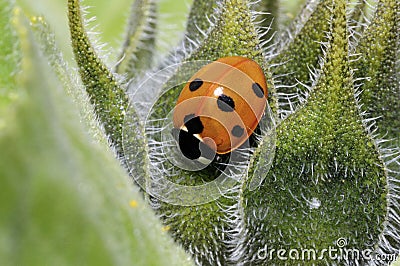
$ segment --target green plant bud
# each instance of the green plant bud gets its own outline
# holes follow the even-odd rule
[[[336,0],[333,4],[330,25],[329,42],[321,71],[305,103],[293,114],[279,124],[277,128],[276,154],[272,166],[259,190],[253,191],[244,191],[243,198],[246,225],[248,230],[247,237],[249,260],[253,265],[278,264],[283,262],[275,251],[285,249],[285,256],[288,260],[290,250],[295,250],[288,261],[295,263],[317,264],[323,262],[331,265],[345,259],[342,254],[335,256],[326,254],[321,256],[321,249],[340,248],[376,251],[380,236],[383,230],[387,213],[387,174],[377,146],[365,127],[354,95],[355,91],[350,70],[347,20],[346,19],[346,1]],[[301,257],[303,250],[311,250],[309,259]],[[363,262],[362,256],[348,260]]]

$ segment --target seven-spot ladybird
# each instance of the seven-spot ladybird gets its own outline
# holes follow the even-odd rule
[[[237,56],[233,56],[219,59],[203,67],[191,77],[183,89],[178,99],[173,113],[174,135],[183,154],[190,159],[198,159],[202,157],[212,160],[215,154],[226,154],[236,149],[246,141],[256,128],[265,110],[267,97],[267,86],[265,76],[260,66],[253,60]]]

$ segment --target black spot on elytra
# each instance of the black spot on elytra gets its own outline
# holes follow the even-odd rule
[[[194,80],[190,82],[189,86],[189,90],[193,92],[200,88],[203,84],[203,81],[201,79],[198,78],[194,79]]]
[[[183,155],[187,158],[191,160],[195,160],[203,157],[208,159],[213,160],[215,156],[215,151],[202,142],[192,134],[183,130],[173,128],[171,133],[178,143],[180,149]]]
[[[261,84],[255,83],[252,84],[252,89],[256,96],[260,98],[264,97],[264,91],[260,85]]]
[[[237,125],[233,127],[231,131],[232,135],[236,137],[241,137],[244,133],[244,128],[238,125]]]
[[[235,104],[234,100],[230,97],[224,94],[222,94],[218,97],[217,102],[217,104],[219,109],[225,112],[230,112],[234,111],[235,105]]]
[[[184,117],[184,123],[189,133],[194,134],[198,134],[202,132],[204,128],[204,127],[200,119],[200,117],[196,116],[193,114],[189,114]]]

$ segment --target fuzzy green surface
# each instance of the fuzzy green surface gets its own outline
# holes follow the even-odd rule
[[[293,36],[289,37],[286,31],[277,36],[278,43],[277,50],[278,54],[270,60],[270,64],[277,64],[277,66],[271,69],[277,77],[276,82],[283,85],[277,92],[287,94],[289,98],[294,94],[301,97],[306,90],[300,83],[310,86],[312,82],[310,75],[310,70],[315,69],[319,69],[319,61],[323,54],[321,43],[326,40],[326,35],[329,30],[329,26],[328,22],[330,18],[330,8],[332,8],[332,1],[328,0],[322,0],[317,3],[310,1],[305,4],[295,20],[291,24],[289,30]],[[293,106],[286,106],[288,99],[282,99],[282,108],[287,109],[293,108]],[[291,102],[297,103],[298,99],[292,99]]]
[[[55,37],[44,17],[38,16],[30,18],[32,32],[39,45],[40,49],[45,56],[49,64],[60,82],[61,82],[65,92],[79,108],[78,108],[80,120],[85,124],[89,130],[88,133],[97,141],[102,143],[108,145],[108,141],[102,126],[95,115],[93,106],[90,103],[88,95],[87,95],[84,87],[75,70],[72,69],[64,59],[64,57],[56,43]]]
[[[16,76],[19,71],[19,65],[20,57],[19,53],[18,40],[15,32],[11,26],[11,14],[13,6],[14,6],[13,1],[1,0],[0,3],[0,31],[2,34],[0,41],[0,133],[5,126],[6,126],[4,118],[7,112],[9,105],[16,100],[17,95]]]
[[[399,73],[400,69],[399,58],[400,34],[399,32],[400,22],[400,5],[399,1],[393,0],[383,0],[378,3],[377,11],[371,23],[365,31],[356,48],[356,54],[364,55],[354,62],[355,74],[356,78],[367,78],[362,81],[363,85],[360,88],[361,93],[359,97],[362,105],[362,110],[367,112],[367,116],[371,118],[378,118],[376,123],[381,137],[397,139],[397,145],[400,145],[400,82]]]
[[[357,24],[363,24],[364,20],[363,14],[367,11],[367,1],[362,1],[360,2],[355,2],[353,7],[351,11],[350,18],[350,25],[358,27],[357,26]]]
[[[268,31],[261,37],[261,41],[267,41],[271,39],[277,31],[279,26],[279,21],[281,18],[281,1],[273,0],[260,0],[256,5],[254,9],[261,13],[258,18],[260,25],[259,25],[264,31]],[[269,44],[271,43],[265,43],[265,46]]]
[[[210,24],[210,20],[214,10],[217,6],[217,2],[214,0],[205,0],[203,1],[194,1],[192,5],[189,13],[187,22],[186,27],[186,36],[188,40],[195,41],[200,41],[205,37],[203,33],[207,33],[211,29],[212,25]]]
[[[122,153],[122,127],[124,122],[125,114],[128,104],[128,98],[124,91],[120,86],[114,75],[97,55],[95,49],[92,45],[84,28],[83,18],[81,12],[81,8],[78,0],[68,0],[68,13],[71,36],[73,50],[82,81],[93,105],[96,113],[103,124],[106,133],[115,147],[118,153]]]
[[[100,40],[108,44],[107,48],[113,47],[118,48],[121,43],[126,20],[128,16],[129,12],[128,6],[132,3],[132,0],[122,0],[114,1],[110,6],[110,2],[106,0],[85,0],[81,3],[89,7],[88,10],[92,16],[96,17],[96,31],[101,32]],[[37,0],[33,1],[27,0],[16,0],[19,5],[27,12],[31,15],[43,15],[54,30],[57,44],[60,49],[66,56],[69,63],[73,62],[73,53],[70,44],[70,37],[68,25],[67,6],[65,0]],[[111,54],[114,60],[116,56],[118,49],[114,49],[115,53]]]
[[[60,83],[44,59],[27,27],[24,18],[19,18],[17,26],[23,52],[22,71],[18,78],[18,86],[21,92],[21,99],[15,104],[12,115],[6,117],[10,125],[0,136],[0,174],[2,181],[2,192],[0,196],[0,264],[5,265],[145,265],[191,265],[191,261],[183,251],[174,245],[172,241],[162,230],[162,226],[143,200],[141,194],[133,187],[128,177],[107,147],[92,140],[79,120],[77,108],[66,96]]]
[[[122,74],[126,75],[126,78],[133,78],[139,73],[150,68],[152,66],[153,56],[155,45],[156,27],[157,23],[156,18],[158,17],[156,12],[157,4],[154,0],[137,0],[132,4],[131,11],[131,15],[129,19],[127,32],[120,57],[121,58],[116,68],[116,72]]]
[[[296,113],[290,116],[277,127],[276,155],[272,166],[262,186],[257,191],[244,193],[245,214],[247,218],[249,231],[249,257],[259,263],[284,263],[275,256],[257,261],[257,252],[266,247],[270,250],[286,249],[315,248],[321,251],[323,248],[336,247],[336,241],[340,238],[346,239],[348,248],[363,250],[367,248],[373,249],[378,242],[378,237],[382,232],[387,210],[386,195],[386,172],[375,143],[364,127],[354,96],[354,91],[348,57],[348,52],[345,1],[334,1],[333,9],[332,32],[330,36],[330,44],[322,71],[318,81],[306,102]],[[331,264],[334,260],[325,255],[324,260]],[[313,260],[307,260],[310,264],[318,262]]]

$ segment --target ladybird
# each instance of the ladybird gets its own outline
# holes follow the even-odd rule
[[[203,67],[191,77],[182,90],[174,108],[173,117],[173,134],[183,155],[191,160],[203,158],[212,161],[216,153],[222,155],[231,152],[241,146],[249,137],[257,127],[266,107],[267,95],[267,88],[266,79],[262,69],[255,61],[244,57],[234,56],[221,58]]]

